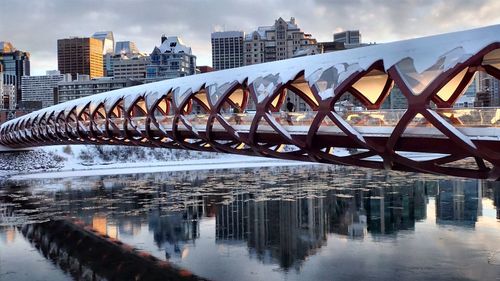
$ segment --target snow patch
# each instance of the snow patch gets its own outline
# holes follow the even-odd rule
[[[365,70],[378,60],[382,60],[386,70],[401,61],[408,58],[412,59],[417,72],[421,73],[433,66],[440,58],[445,58],[446,66],[450,67],[476,53],[490,44],[499,42],[500,24],[482,28],[427,37],[407,40],[323,54],[254,65],[161,81],[154,83],[125,88],[78,99],[37,111],[20,118],[26,119],[41,115],[46,112],[58,112],[80,105],[85,105],[92,101],[97,103],[115,100],[131,95],[138,95],[148,92],[166,92],[175,87],[177,95],[183,94],[190,90],[194,92],[198,91],[205,85],[221,85],[234,81],[241,83],[246,79],[249,85],[260,77],[266,77],[270,75],[278,75],[283,83],[287,82],[300,72],[304,70],[304,76],[308,77],[320,69],[327,69],[340,64],[357,66],[350,70],[348,66],[344,76],[348,76],[349,71]],[[3,127],[21,119],[15,119],[1,125]],[[344,77],[339,77],[340,82]]]

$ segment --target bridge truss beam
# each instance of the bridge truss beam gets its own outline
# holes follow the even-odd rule
[[[368,47],[336,54],[326,54],[170,80],[118,90],[57,105],[5,123],[0,128],[0,145],[15,148],[68,144],[96,144],[127,145],[212,151],[374,168],[431,173],[465,177],[500,180],[500,135],[487,138],[467,136],[453,121],[453,116],[444,115],[438,110],[451,107],[469,86],[476,72],[483,71],[500,79],[500,43],[494,40],[484,41],[472,47],[458,44],[447,46],[426,56],[433,57],[432,63],[422,64],[417,60],[422,57],[408,55],[409,51],[425,42],[440,41],[435,38],[424,38],[385,45]],[[353,109],[345,105],[345,98],[350,96],[366,109],[380,109],[395,85],[400,90],[407,104],[402,116],[386,135],[364,134],[346,118],[345,112]],[[291,113],[280,114],[286,99],[293,96],[304,103],[313,115],[305,131],[299,132],[291,128],[301,120],[289,120]],[[407,133],[416,119],[425,120],[426,126],[438,131],[440,136],[412,135]],[[227,115],[231,107],[254,113]],[[492,117],[489,127],[497,128],[499,123]],[[500,31],[500,27],[491,27],[488,33]],[[470,35],[482,38],[484,30]],[[328,133],[329,127],[337,128],[335,134]],[[387,53],[395,48],[399,51],[397,55]],[[371,58],[367,64],[363,54]],[[374,56],[377,50],[384,54]],[[278,120],[280,116],[287,120]]]

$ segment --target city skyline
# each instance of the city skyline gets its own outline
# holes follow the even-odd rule
[[[31,75],[43,75],[46,70],[57,69],[57,39],[73,36],[88,37],[97,31],[108,30],[113,31],[117,41],[134,40],[141,51],[150,53],[162,34],[182,37],[186,43],[192,47],[198,61],[197,65],[211,65],[211,53],[210,38],[212,31],[239,30],[250,32],[259,26],[271,24],[278,17],[286,18],[295,17],[301,28],[308,31],[319,41],[332,41],[334,32],[358,28],[363,34],[363,41],[380,43],[472,28],[500,23],[500,16],[496,12],[500,7],[500,3],[491,0],[473,1],[455,1],[446,3],[430,0],[386,1],[386,4],[368,3],[361,0],[332,2],[323,0],[295,3],[288,1],[275,1],[271,3],[254,1],[220,1],[213,3],[206,1],[184,1],[182,6],[166,1],[149,1],[145,2],[125,1],[57,1],[42,0],[30,2],[29,9],[13,0],[6,0],[1,4],[7,12],[0,20],[0,41],[10,41],[17,49],[31,52],[32,70]]]

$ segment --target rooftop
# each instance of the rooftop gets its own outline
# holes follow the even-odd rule
[[[244,32],[242,31],[222,31],[220,32],[215,32],[211,33],[211,38],[222,38],[239,37],[244,37]]]
[[[7,53],[16,51],[16,50],[10,42],[4,41],[0,41],[0,52],[5,53]]]
[[[158,48],[161,52],[162,53],[168,52],[177,53],[181,53],[192,54],[191,48],[185,45],[180,37],[176,36],[168,36],[170,37],[166,37],[166,38]]]

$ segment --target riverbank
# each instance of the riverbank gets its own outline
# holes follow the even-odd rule
[[[313,163],[263,158],[259,157],[237,156],[230,155],[229,157],[224,157],[209,159],[181,160],[176,161],[156,162],[117,163],[107,164],[103,164],[88,166],[80,166],[79,168],[71,167],[65,167],[57,170],[53,170],[31,173],[23,173],[12,175],[9,177],[14,180],[31,179],[56,178],[74,177],[110,175],[145,173],[170,172],[175,171],[224,169],[243,168],[268,167],[281,166],[314,165],[318,163]]]
[[[292,161],[259,157],[180,150],[120,147],[102,148],[81,145],[83,146],[58,146],[38,148],[28,152],[7,154],[3,154],[0,160],[0,176],[14,180],[48,178],[57,178],[108,175],[180,171],[264,167],[310,165],[315,165],[315,163]]]

